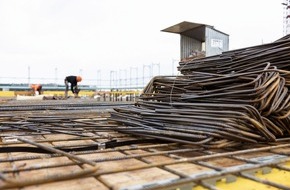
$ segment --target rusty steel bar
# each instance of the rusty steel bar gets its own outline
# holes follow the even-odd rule
[[[33,145],[40,148],[48,151],[51,152],[63,155],[68,157],[69,158],[82,163],[83,164],[88,164],[92,166],[96,166],[96,163],[82,158],[66,152],[60,150],[52,147],[43,145],[38,143],[36,143],[27,139],[20,137],[14,137],[16,138],[20,141],[23,142]]]

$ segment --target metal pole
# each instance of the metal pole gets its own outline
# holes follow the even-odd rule
[[[118,83],[119,81],[119,86],[121,89],[122,85],[122,71],[123,70],[119,69],[119,76],[118,79],[119,77]]]
[[[28,66],[28,85],[30,85],[30,66]]]
[[[145,85],[145,70],[148,66],[149,72],[149,78],[152,76],[151,71],[151,67],[152,69],[151,65],[143,65],[143,88]],[[150,75],[151,75],[151,76],[150,77]]]
[[[132,82],[132,67],[130,67],[129,81],[129,86],[131,90]]]
[[[114,78],[115,86],[116,89],[119,88],[117,79],[118,77],[118,73],[119,72],[115,71],[114,70],[115,74]]]
[[[110,90],[112,90],[112,83],[113,85],[112,80],[112,73],[115,71],[110,71]]]
[[[101,70],[97,70],[97,88],[100,89],[101,83]]]
[[[124,75],[125,84],[125,88],[127,88],[127,69],[123,70],[125,71],[125,77]]]

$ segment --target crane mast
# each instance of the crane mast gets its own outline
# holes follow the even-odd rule
[[[290,0],[283,0],[283,4],[282,2],[283,8],[283,34],[286,35],[290,34]]]

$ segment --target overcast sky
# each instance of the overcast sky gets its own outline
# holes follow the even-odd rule
[[[0,71],[0,83],[7,82],[16,83],[21,82],[26,83],[29,75],[32,83],[41,83],[56,82],[63,85],[63,79],[68,75],[83,75],[82,84],[97,84],[100,79],[109,81],[111,70],[121,78],[129,77],[131,69],[131,77],[143,76],[143,68],[146,75],[147,64],[153,66],[153,74],[178,74],[176,69],[177,61],[172,61],[179,59],[179,44],[180,36],[176,34],[161,32],[161,30],[184,21],[208,24],[225,33],[229,34],[229,43],[230,49],[235,49],[272,42],[283,36],[283,8],[280,0],[245,0],[241,1],[217,0],[198,1],[194,0],[0,0],[0,62],[2,67]],[[174,62],[174,71],[171,67]]]

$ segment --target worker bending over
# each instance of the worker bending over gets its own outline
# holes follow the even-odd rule
[[[31,84],[30,87],[33,91],[34,93],[34,95],[41,95],[42,93],[42,85],[40,84]]]
[[[67,76],[64,81],[65,83],[66,88],[65,93],[65,98],[69,97],[68,96],[68,91],[69,87],[68,83],[70,83],[71,90],[72,92],[75,96],[76,97],[77,97],[80,90],[81,89],[78,89],[77,83],[82,81],[82,77],[80,76]]]

